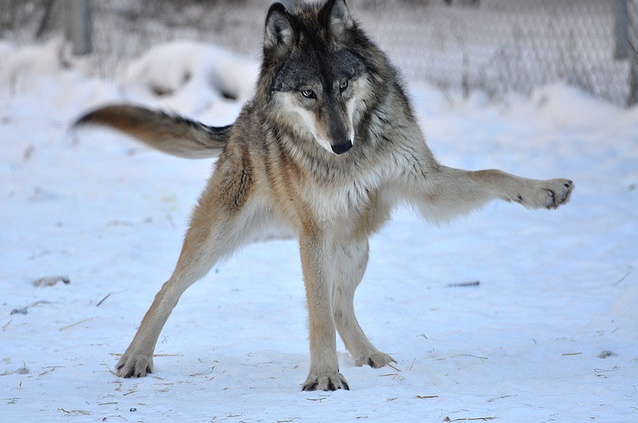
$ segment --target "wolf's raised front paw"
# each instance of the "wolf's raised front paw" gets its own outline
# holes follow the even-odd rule
[[[374,353],[367,356],[356,358],[355,363],[358,366],[368,365],[373,368],[381,368],[385,366],[390,363],[397,363],[390,355],[384,353],[378,352],[379,353]]]
[[[309,375],[302,387],[302,391],[313,391],[318,390],[329,391],[333,391],[341,389],[349,390],[348,384],[345,378],[339,372],[329,375]]]
[[[134,354],[126,352],[120,359],[117,364],[116,369],[118,375],[125,378],[136,377],[142,377],[152,372],[153,364],[152,355],[142,354]]]
[[[531,186],[523,188],[511,199],[530,209],[536,209],[540,208],[553,209],[569,201],[574,185],[571,180],[563,179],[551,179],[553,180],[537,181]]]
[[[574,186],[573,182],[571,180],[563,179],[554,179],[552,180],[545,181],[545,185],[544,189],[546,192],[546,197],[544,207],[548,209],[554,209],[563,204],[568,202]]]

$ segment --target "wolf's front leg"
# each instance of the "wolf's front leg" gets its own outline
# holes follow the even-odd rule
[[[569,201],[574,186],[572,181],[567,179],[561,179],[539,180],[524,178],[513,175],[497,170],[484,170],[470,173],[472,179],[478,183],[484,189],[492,189],[495,194],[501,199],[518,203],[530,209],[537,209],[541,208],[550,209],[554,209]]]
[[[521,177],[498,170],[490,170],[468,171],[439,166],[435,171],[427,173],[417,201],[419,207],[425,216],[434,220],[445,220],[466,214],[492,200],[499,199],[509,202],[516,202],[530,209],[554,209],[569,201],[574,185],[571,180],[565,179],[536,180]]]
[[[331,301],[331,283],[334,271],[334,254],[332,246],[321,240],[314,234],[300,236],[300,248],[309,317],[310,347],[310,357],[311,361],[309,374],[302,387],[303,391],[350,389],[345,379],[339,372],[338,360],[336,352],[336,332],[332,314]]]

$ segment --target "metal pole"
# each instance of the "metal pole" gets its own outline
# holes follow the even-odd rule
[[[93,52],[92,33],[92,28],[90,15],[89,0],[66,0],[65,9],[65,34],[68,40],[71,41],[73,47],[72,51],[74,55],[81,55]]]
[[[628,51],[630,63],[630,78],[629,76],[630,91],[628,101],[628,105],[631,106],[638,104],[638,0],[629,0],[628,5]]]
[[[615,34],[615,46],[614,59],[626,59],[628,56],[628,6],[628,0],[615,0],[615,22],[614,26]]]

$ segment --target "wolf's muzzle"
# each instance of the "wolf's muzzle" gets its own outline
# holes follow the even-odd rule
[[[348,141],[343,143],[335,145],[331,145],[331,147],[332,151],[336,154],[341,154],[346,152],[351,149],[353,145],[351,141]]]

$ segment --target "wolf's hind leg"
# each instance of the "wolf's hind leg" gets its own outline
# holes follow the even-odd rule
[[[158,338],[163,327],[182,294],[192,284],[207,274],[213,265],[222,258],[232,253],[240,243],[247,231],[245,223],[242,218],[246,212],[245,208],[234,212],[226,210],[219,199],[214,196],[209,189],[203,194],[199,204],[196,208],[175,269],[171,277],[161,288],[143,319],[136,335],[116,366],[117,374],[123,377],[142,377],[153,371],[153,355]]]
[[[367,265],[368,257],[368,241],[365,240],[357,244],[337,247],[336,266],[332,296],[333,315],[337,329],[346,347],[355,360],[357,366],[368,365],[374,368],[379,368],[396,361],[390,356],[377,350],[365,335],[356,318],[353,304],[355,291],[362,279]]]

